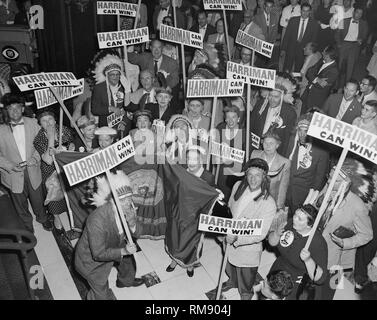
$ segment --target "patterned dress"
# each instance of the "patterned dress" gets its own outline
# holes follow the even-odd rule
[[[38,153],[42,156],[48,149],[48,140],[47,135],[45,129],[42,128],[37,135],[34,140],[34,146]],[[62,213],[67,211],[66,203],[64,199],[58,201],[53,201],[48,204],[47,208],[50,214],[54,215],[58,215]],[[45,162],[41,159],[41,167],[43,186],[45,189],[45,184],[47,179],[56,171],[54,163],[50,165]],[[71,131],[68,127],[63,127],[63,133],[62,146],[68,146],[73,140],[73,136]],[[54,148],[58,147],[60,141],[55,141]],[[56,136],[58,137],[59,129],[60,128],[56,127],[57,132]]]

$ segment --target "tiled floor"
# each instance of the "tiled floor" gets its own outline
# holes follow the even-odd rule
[[[137,253],[137,278],[154,271],[162,282],[148,288],[144,285],[136,288],[126,288],[120,289],[115,286],[117,272],[114,267],[109,278],[109,284],[118,300],[208,300],[205,293],[217,287],[222,260],[222,250],[218,243],[212,238],[204,237],[203,252],[201,260],[201,266],[196,268],[193,278],[188,277],[185,270],[177,266],[173,272],[169,273],[165,271],[171,260],[165,251],[163,240],[152,240],[142,239],[137,241],[142,251]],[[36,252],[41,263],[53,296],[55,300],[80,299],[78,292],[51,233],[44,231],[40,224],[35,224],[36,235],[38,239],[38,244],[36,248]],[[353,291],[353,285],[345,278],[344,288],[337,290],[334,300],[357,300],[358,296]],[[258,272],[262,277],[266,276],[276,256],[272,253],[264,251]],[[227,300],[239,300],[240,296],[235,288],[223,294]],[[61,216],[62,224],[68,228],[68,217]],[[227,280],[226,275],[223,280]]]

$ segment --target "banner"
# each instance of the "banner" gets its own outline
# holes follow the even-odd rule
[[[198,231],[211,232],[233,235],[244,236],[252,236],[250,235],[260,236],[262,232],[263,219],[242,219],[238,220],[219,217],[206,215],[205,213],[200,215]]]
[[[136,17],[136,14],[138,5],[136,4],[128,3],[113,1],[97,1],[97,14],[102,15],[119,15],[132,17]]]
[[[246,84],[250,84],[256,86],[274,89],[275,88],[276,70],[259,68],[255,67],[242,65],[234,62],[228,61],[227,66],[227,79],[243,79]]]
[[[110,32],[106,32],[98,33],[97,35],[99,47],[101,49],[117,47],[129,45],[133,45],[143,43],[149,41],[149,32],[148,27],[143,27],[145,28],[141,28],[130,30],[126,30]]]
[[[308,133],[309,135],[319,139],[338,146],[357,154],[374,163],[377,164],[377,136],[369,132],[344,122],[320,113],[316,112],[313,116]]]
[[[46,73],[32,74],[14,77],[13,76],[13,80],[18,87],[22,92],[31,90],[36,89],[52,87],[73,86],[80,86],[80,81],[76,79],[73,73],[69,72],[55,72],[53,73]]]
[[[243,95],[244,83],[242,80],[217,79],[189,79],[187,89],[187,98],[202,97],[228,97],[232,96],[237,97]]]
[[[161,23],[160,30],[160,39],[163,40],[180,44],[196,48],[203,49],[203,36],[199,33],[197,33],[186,30],[172,27]]]
[[[238,149],[230,147],[226,144],[222,144],[215,142],[211,142],[211,155],[217,156],[220,157],[231,160],[235,162],[244,163],[245,151]]]
[[[121,122],[124,116],[123,114],[118,115],[118,116],[114,113],[113,113],[107,117],[107,122],[109,127],[112,128]]]
[[[204,8],[206,10],[217,10],[221,9],[230,10],[243,10],[242,7],[242,0],[203,0]]]
[[[129,158],[135,155],[135,150],[130,136],[128,136],[123,139],[104,149],[72,163],[65,165],[63,168],[70,186],[77,184],[107,171],[117,166]]]
[[[35,90],[34,93],[36,101],[37,107],[37,109],[41,109],[57,103],[59,103],[58,102],[53,94],[50,89],[46,88],[48,89]],[[80,83],[80,86],[76,87],[58,87],[57,90],[59,94],[63,101],[67,100],[80,95],[83,94],[84,90],[84,79],[79,79]]]
[[[266,42],[250,35],[241,30],[239,30],[237,34],[236,41],[235,40],[236,43],[255,51],[269,58],[271,58],[273,50],[274,45],[272,43]]]

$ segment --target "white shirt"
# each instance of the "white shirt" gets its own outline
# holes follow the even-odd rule
[[[207,23],[204,27],[200,27],[199,25],[199,33],[202,35],[203,39],[204,39],[208,24]]]
[[[25,133],[25,129],[24,125],[17,125],[19,126],[11,127],[14,138],[21,157],[22,161],[26,161],[26,150]],[[24,122],[24,119],[21,119],[20,122]]]
[[[294,7],[291,6],[293,5],[289,5],[284,8],[282,12],[282,15],[280,21],[280,25],[285,28],[286,28],[290,19],[290,18],[298,16],[302,15],[301,14],[301,9],[299,4]]]
[[[160,30],[160,27],[164,18],[167,16],[168,16],[168,10],[163,10],[161,8],[157,18],[157,30]]]
[[[264,14],[266,21],[266,25],[269,26],[270,26],[271,20],[271,14],[267,15],[267,14],[264,10]]]
[[[279,107],[271,108],[271,106],[268,110],[264,127],[263,132],[264,135],[267,132],[271,125],[279,115],[281,110],[281,106]]]
[[[364,100],[363,97],[362,95],[361,95],[358,100],[360,101],[363,106],[367,103],[366,102],[373,100],[377,100],[377,93],[374,89],[372,92],[364,96]]]
[[[216,43],[224,43],[225,38],[224,40],[224,34],[217,34]]]
[[[347,35],[345,36],[344,41],[357,41],[359,32],[359,22],[355,23],[354,20],[355,19],[351,19]]]
[[[353,100],[354,99],[351,99],[348,101],[347,102],[343,96],[342,101],[339,110],[338,115],[337,113],[336,119],[341,120],[344,115],[349,107]]]
[[[302,22],[304,21],[304,27],[303,36],[305,33],[306,29],[309,19],[310,18],[305,19],[305,20],[301,18],[300,17],[299,27],[297,37],[297,39],[298,41],[301,33]]]
[[[147,90],[143,89],[143,95],[146,94],[148,94],[148,96],[146,100],[146,103],[157,103],[155,96],[156,96],[155,91],[155,90],[153,87],[149,93]]]

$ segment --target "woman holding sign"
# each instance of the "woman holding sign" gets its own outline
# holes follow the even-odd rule
[[[223,292],[233,288],[237,288],[241,296],[241,300],[251,300],[253,294],[252,290],[260,261],[262,250],[262,242],[266,236],[276,213],[276,207],[275,202],[269,193],[269,180],[267,175],[269,170],[267,162],[261,158],[256,158],[249,161],[246,165],[245,177],[242,181],[235,184],[229,201],[229,205],[234,219],[263,219],[262,231],[260,235],[242,236],[227,235],[226,242],[230,245],[228,249],[229,253],[226,268],[226,272],[230,279],[223,284]]]
[[[316,208],[311,205],[305,205],[296,210],[293,219],[284,224],[280,225],[277,229],[269,234],[268,241],[271,246],[277,246],[280,255],[270,269],[269,274],[279,270],[287,271],[292,277],[294,283],[294,287],[291,293],[286,300],[313,300],[315,297],[307,297],[303,298],[301,294],[305,281],[313,281],[316,285],[320,285],[324,283],[327,275],[327,244],[321,233],[317,231],[314,236],[313,240],[308,251],[304,248],[318,212]],[[319,289],[315,293],[319,298]]]

